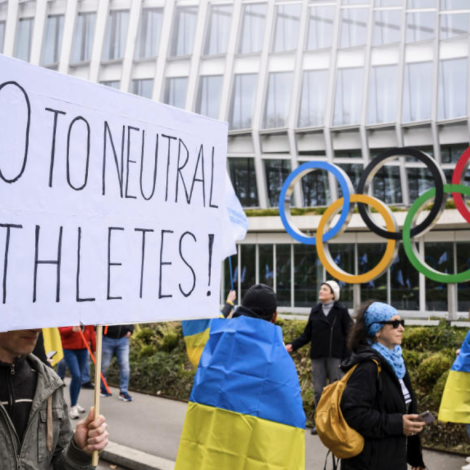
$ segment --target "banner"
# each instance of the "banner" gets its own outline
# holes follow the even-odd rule
[[[222,259],[227,143],[227,124],[216,121],[96,84],[60,74],[0,55],[0,305],[0,331],[85,324],[114,324],[218,317],[219,311],[220,268]]]

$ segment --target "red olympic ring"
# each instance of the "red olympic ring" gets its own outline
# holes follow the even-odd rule
[[[470,162],[470,147],[468,147],[457,162],[452,178],[452,184],[463,185],[466,170],[468,169]],[[470,212],[463,195],[458,193],[452,193],[452,196],[455,203],[456,207],[460,213],[469,224],[470,222]]]

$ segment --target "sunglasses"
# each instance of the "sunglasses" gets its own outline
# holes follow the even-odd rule
[[[391,325],[392,325],[393,328],[396,329],[401,325],[403,327],[405,327],[405,320],[392,320],[388,321],[381,321],[370,323],[372,324]]]

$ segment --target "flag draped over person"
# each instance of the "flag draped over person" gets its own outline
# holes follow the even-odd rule
[[[209,340],[203,352],[192,391],[182,435],[175,470],[214,470],[219,469],[242,470],[253,470],[272,468],[278,470],[303,470],[305,466],[305,415],[303,410],[301,394],[295,365],[284,347],[281,328],[266,321],[242,316],[238,318],[212,320]]]
[[[446,422],[461,423],[470,424],[470,330],[463,343],[460,351],[452,367],[447,380],[443,395],[439,412],[439,420]]]

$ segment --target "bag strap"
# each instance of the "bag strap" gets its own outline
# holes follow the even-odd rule
[[[324,468],[323,470],[327,470],[328,461],[328,457],[331,453],[332,459],[332,464],[333,462],[332,470],[338,470],[339,458],[337,461],[335,458],[334,454],[333,454],[330,449],[326,455],[325,461]]]

